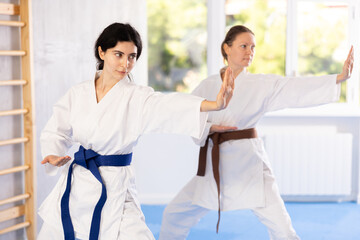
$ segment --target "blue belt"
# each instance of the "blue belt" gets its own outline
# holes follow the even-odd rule
[[[66,188],[61,200],[61,217],[63,228],[65,240],[75,240],[75,236],[70,214],[69,207],[69,200],[70,194],[73,165],[77,164],[91,171],[91,172],[97,179],[101,183],[102,187],[102,192],[100,198],[95,207],[93,214],[90,231],[90,240],[97,240],[99,235],[100,222],[101,218],[101,212],[107,198],[106,188],[102,180],[98,167],[103,166],[126,166],[130,165],[132,157],[132,153],[127,154],[123,155],[100,155],[97,153],[90,149],[86,149],[81,145],[79,149],[75,154],[75,158],[69,168],[67,179],[67,183]]]

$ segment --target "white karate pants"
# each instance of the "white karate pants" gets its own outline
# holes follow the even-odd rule
[[[185,240],[188,235],[191,228],[196,225],[201,218],[211,210],[192,204],[192,197],[194,193],[194,186],[188,183],[169,204],[164,210],[163,217],[159,240]],[[263,224],[267,227],[269,234],[271,240],[297,240],[301,239],[297,235],[291,224],[291,220],[287,212],[283,201],[281,197],[274,177],[268,167],[264,163],[264,178],[266,203],[265,207],[252,209],[253,212]]]
[[[105,239],[108,240],[155,240],[155,239],[152,233],[146,225],[144,216],[142,212],[136,204],[130,193],[127,195],[125,200],[123,214],[118,235],[111,239]],[[44,223],[38,235],[37,240],[64,240],[63,232],[62,228],[57,228],[45,222]],[[76,235],[76,239],[86,240],[80,237]],[[101,240],[101,237],[98,239]]]

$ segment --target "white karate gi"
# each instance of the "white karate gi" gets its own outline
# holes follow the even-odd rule
[[[231,140],[220,144],[220,167],[221,211],[240,209],[252,209],[258,217],[268,228],[271,239],[298,239],[292,227],[290,219],[280,196],[262,140],[258,138],[251,139]],[[235,80],[235,87],[232,99],[225,110],[210,113],[204,136],[197,143],[203,147],[211,125],[236,126],[239,130],[244,129],[255,128],[260,119],[268,112],[291,107],[305,107],[332,102],[338,100],[340,93],[340,84],[336,84],[336,75],[316,77],[284,77],[267,74],[252,74],[242,71]],[[196,176],[184,187],[165,209],[159,240],[182,240],[186,238],[191,227],[211,209],[218,210],[218,200],[216,183],[213,176],[211,158],[212,141],[210,139],[207,155],[206,173],[204,177]],[[206,79],[194,90],[194,94],[211,100],[216,98],[216,91],[222,83],[220,73]]]
[[[72,88],[58,101],[53,110],[53,114],[41,135],[41,144],[43,157],[50,155],[64,156],[71,145],[77,143],[102,155],[114,155],[131,153],[140,135],[152,132],[183,134],[189,135],[196,138],[200,138],[205,128],[207,113],[200,113],[200,106],[203,98],[181,93],[161,94],[148,87],[138,86],[125,80],[118,81],[101,101],[97,104],[94,79],[80,84]],[[137,197],[133,170],[131,166],[121,167],[101,166],[99,170],[107,190],[107,200],[102,210],[99,239],[108,240],[114,239],[127,240],[142,240],[155,239],[147,227]],[[73,170],[73,174],[69,206],[76,237],[82,239],[89,239],[89,235],[93,211],[101,193],[101,185],[89,170],[75,164]],[[66,179],[70,162],[65,167],[55,187],[40,207],[39,214],[45,222],[37,239],[56,240],[64,239],[60,211],[60,201],[66,186]],[[49,174],[55,174],[58,168],[47,163],[46,167]],[[154,161],[150,157],[148,161]]]

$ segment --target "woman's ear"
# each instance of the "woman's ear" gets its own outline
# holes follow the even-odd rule
[[[224,50],[227,56],[229,55],[230,47],[229,48],[228,44],[225,43],[224,46]]]
[[[104,59],[105,52],[103,52],[101,46],[99,46],[98,48],[99,58],[100,56],[101,60],[105,60]]]

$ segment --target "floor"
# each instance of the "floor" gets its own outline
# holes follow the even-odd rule
[[[298,234],[302,240],[360,240],[360,205],[353,202],[337,203],[286,203],[286,207],[292,219],[293,225]],[[240,210],[222,213],[219,234],[215,233],[217,218],[217,211],[212,211],[207,215],[191,230],[187,240],[264,240],[269,239],[266,229],[249,210]],[[142,207],[148,226],[153,233],[156,239],[158,238],[161,224],[162,213],[166,205],[143,205]]]

